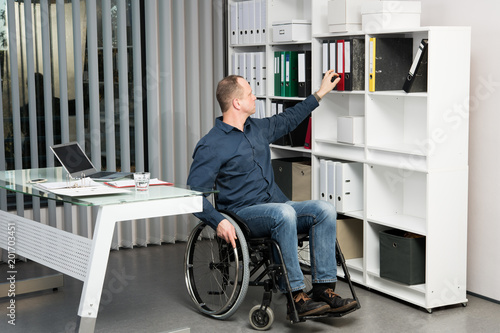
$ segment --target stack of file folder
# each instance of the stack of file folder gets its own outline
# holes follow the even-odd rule
[[[340,80],[335,89],[339,91],[365,90],[365,42],[363,38],[350,38],[348,39],[326,40],[323,41],[322,50],[323,55],[322,74],[324,75],[330,68],[340,75]]]
[[[306,97],[311,94],[311,51],[274,51],[274,96],[291,97]]]
[[[266,0],[251,0],[245,1],[234,2],[230,4],[230,41],[231,45],[246,44],[254,44],[265,43],[267,39],[266,14]]]
[[[231,74],[239,75],[246,79],[251,87],[254,94],[258,96],[262,96],[266,95],[267,78],[266,73],[266,57],[265,52],[234,52],[231,57]]]
[[[363,210],[363,164],[356,162],[348,162],[337,160],[320,159],[320,170],[319,179],[320,183],[319,190],[319,199],[328,201],[335,205],[338,212],[343,213]]]

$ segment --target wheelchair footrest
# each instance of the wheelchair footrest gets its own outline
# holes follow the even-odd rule
[[[358,309],[357,307],[350,310],[343,312],[335,313],[337,312],[329,312],[318,315],[312,315],[300,317],[300,321],[302,322],[307,320],[311,320],[323,318],[334,317],[342,317],[353,312],[357,310]]]

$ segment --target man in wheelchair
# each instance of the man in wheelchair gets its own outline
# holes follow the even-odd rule
[[[215,125],[208,134],[199,141],[193,154],[193,161],[187,183],[192,187],[217,188],[217,208],[233,212],[243,219],[249,227],[252,237],[271,237],[279,244],[288,276],[294,303],[299,317],[304,316],[319,315],[329,312],[339,313],[348,312],[357,306],[357,302],[349,298],[343,298],[334,293],[337,277],[337,268],[335,251],[336,233],[336,208],[326,201],[314,200],[298,202],[290,201],[277,186],[274,180],[269,144],[293,130],[318,106],[321,99],[336,86],[339,80],[338,75],[330,69],[324,76],[319,90],[301,102],[279,114],[271,117],[260,119],[250,118],[255,112],[255,97],[249,84],[243,77],[234,75],[229,76],[220,81],[217,87],[216,96],[222,111],[222,116],[216,119]],[[236,233],[233,225],[204,197],[202,212],[194,215],[210,225],[216,232],[218,237],[235,246]],[[305,291],[304,277],[299,264],[297,233],[309,234],[313,289],[310,297]]]

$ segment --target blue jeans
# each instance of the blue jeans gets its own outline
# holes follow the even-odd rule
[[[309,234],[310,241],[309,245],[312,276],[312,283],[320,283],[337,282],[337,269],[335,252],[336,230],[336,210],[334,206],[326,201],[315,200],[301,202],[289,201],[285,203],[271,203],[252,206],[241,209],[237,213],[247,224],[251,231],[252,237],[266,237],[270,236],[279,244],[283,257],[292,291],[305,289],[304,278],[299,265],[298,254],[298,246],[297,233]]]

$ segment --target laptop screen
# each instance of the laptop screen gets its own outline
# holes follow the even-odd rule
[[[96,170],[86,155],[81,148],[77,142],[70,143],[58,145],[51,147],[54,153],[68,173],[73,174],[81,172],[87,173],[91,170]]]

